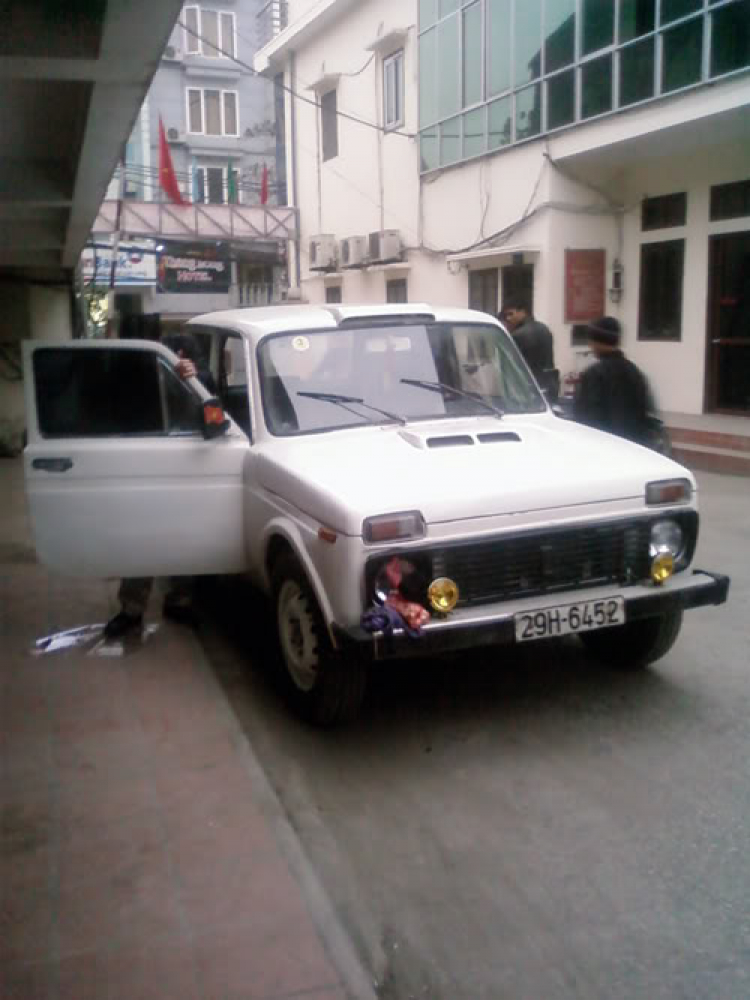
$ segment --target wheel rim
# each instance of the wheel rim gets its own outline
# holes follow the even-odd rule
[[[279,592],[277,609],[278,629],[282,651],[289,674],[297,687],[304,692],[310,692],[317,682],[319,660],[317,648],[318,644],[314,620],[309,601],[299,584],[292,580],[285,580]]]

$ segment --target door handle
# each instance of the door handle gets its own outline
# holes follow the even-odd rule
[[[65,472],[72,468],[74,464],[72,458],[37,458],[32,461],[32,468],[53,472]]]

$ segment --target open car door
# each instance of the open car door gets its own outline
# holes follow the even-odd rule
[[[26,342],[24,346],[25,394],[28,443],[24,453],[26,485],[32,529],[40,561],[58,572],[82,577],[189,575],[237,572],[245,569],[243,502],[243,472],[251,447],[245,435],[231,422],[225,433],[207,440],[204,405],[210,394],[194,379],[183,381],[174,369],[177,358],[160,343],[133,341]]]

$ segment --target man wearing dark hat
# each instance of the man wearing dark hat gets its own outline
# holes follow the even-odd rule
[[[589,346],[598,360],[583,372],[574,404],[574,418],[580,422],[641,444],[648,442],[648,414],[650,406],[650,393],[646,378],[634,363],[627,359],[620,348],[621,329],[618,319],[604,315],[589,325],[587,331]]]

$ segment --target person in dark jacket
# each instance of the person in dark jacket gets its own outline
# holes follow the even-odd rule
[[[575,399],[573,415],[577,421],[646,446],[649,440],[648,414],[652,406],[648,382],[638,367],[625,356],[620,348],[621,330],[618,320],[604,315],[589,325],[587,331],[589,346],[598,360],[583,372]]]
[[[559,394],[559,374],[554,364],[554,345],[553,336],[548,327],[534,318],[527,302],[520,298],[510,298],[505,304],[500,318],[505,323],[522,355],[541,387],[546,390],[553,401]]]

